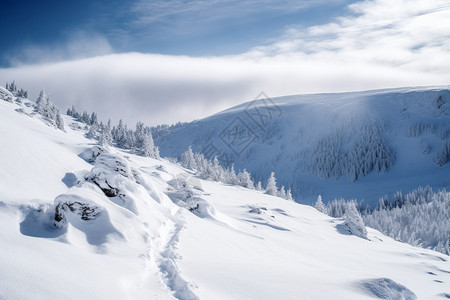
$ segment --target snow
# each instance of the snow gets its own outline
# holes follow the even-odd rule
[[[397,242],[370,228],[365,239],[349,234],[348,230],[341,230],[346,220],[330,218],[315,209],[257,191],[200,179],[192,176],[191,172],[169,162],[140,156],[113,147],[98,149],[92,140],[84,138],[84,131],[70,124],[76,121],[65,115],[66,133],[49,126],[24,103],[20,105],[0,100],[0,287],[0,299],[331,299],[402,299],[441,299],[450,293],[450,264],[448,256]],[[117,187],[117,195],[105,194],[104,188]]]
[[[229,167],[233,164],[236,170],[247,168],[256,181],[266,182],[272,171],[276,174],[278,184],[291,187],[295,201],[305,204],[314,204],[319,194],[323,196],[323,202],[327,203],[335,198],[356,199],[375,206],[379,198],[387,194],[390,198],[398,189],[406,193],[420,186],[429,185],[436,190],[449,186],[450,164],[440,166],[434,161],[450,138],[450,91],[448,86],[392,89],[334,94],[297,95],[247,102],[204,119],[168,128],[155,129],[154,138],[162,157],[179,157],[191,145],[194,152],[202,152],[210,158],[217,156],[222,164]],[[440,95],[445,103],[439,107],[436,102]],[[354,171],[360,172],[356,180],[352,183]],[[246,134],[258,136],[254,140],[248,139]],[[228,131],[234,139],[227,139]],[[238,123],[243,125],[234,127]]]

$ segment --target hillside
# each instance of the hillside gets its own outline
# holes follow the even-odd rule
[[[165,160],[156,160],[112,147],[104,148],[97,146],[95,141],[84,137],[88,130],[69,116],[63,116],[65,132],[33,112],[33,103],[28,100],[17,101],[5,89],[0,89],[1,98],[12,102],[0,100],[0,208],[0,299],[328,299],[332,298],[347,299],[449,299],[450,267],[448,256],[397,242],[368,227],[368,240],[351,234],[343,219],[333,219],[312,208],[253,190],[203,180],[192,176],[191,172]],[[209,119],[222,118],[234,112],[230,111]],[[431,133],[425,137],[434,141]]]
[[[391,197],[397,191],[408,192],[420,186],[429,185],[436,189],[450,187],[450,154],[450,90],[446,87],[430,87],[426,88],[408,88],[334,94],[297,95],[271,99],[262,93],[257,99],[194,122],[155,128],[154,137],[162,156],[178,157],[191,145],[194,152],[202,152],[209,158],[217,156],[222,165],[250,171],[255,179],[265,183],[271,171],[275,171],[279,184],[291,188],[295,199],[301,203],[312,204],[320,193],[325,203],[337,198],[364,200],[374,206],[380,197],[387,195]]]

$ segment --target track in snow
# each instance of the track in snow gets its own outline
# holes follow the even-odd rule
[[[149,253],[146,257],[146,269],[156,269],[163,283],[176,299],[183,300],[196,300],[200,299],[193,293],[192,289],[197,287],[194,283],[188,282],[182,278],[181,273],[177,265],[176,260],[181,258],[180,257],[177,252],[177,244],[179,240],[179,235],[184,226],[183,221],[179,220],[181,211],[183,208],[178,207],[177,211],[173,214],[173,218],[170,218],[163,224],[159,230],[159,237],[152,241],[151,241]]]

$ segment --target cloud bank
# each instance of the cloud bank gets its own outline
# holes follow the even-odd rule
[[[290,94],[347,91],[404,86],[431,85],[446,85],[450,83],[450,32],[446,25],[450,17],[450,1],[425,1],[377,0],[359,2],[349,7],[349,15],[337,19],[333,23],[306,28],[290,27],[282,38],[268,46],[258,47],[240,55],[216,57],[196,57],[130,53],[105,55],[82,59],[19,66],[14,68],[0,69],[0,78],[3,82],[15,79],[18,84],[27,88],[36,96],[40,88],[45,87],[56,104],[63,109],[75,104],[78,108],[99,112],[100,117],[110,117],[115,121],[122,118],[131,124],[138,120],[152,125],[200,118],[245,101],[252,100],[262,90],[272,97]],[[103,43],[101,48],[107,49]]]

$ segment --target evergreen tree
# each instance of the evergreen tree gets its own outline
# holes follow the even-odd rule
[[[283,187],[282,185],[278,193],[278,196],[284,199],[288,198],[287,197],[285,189],[284,185]]]
[[[263,189],[261,181],[258,181],[256,188],[257,191],[263,191]]]
[[[42,89],[35,103],[35,111],[41,115],[53,125],[59,129],[64,131],[64,125],[63,120],[58,110],[49,99],[44,90]]]
[[[234,164],[232,164],[230,171],[229,169],[226,175],[226,183],[233,185],[238,185],[239,183],[239,179],[238,179],[234,168]]]
[[[181,156],[181,163],[183,167],[193,170],[195,170],[197,167],[193,152],[191,146],[189,146],[189,147]]]
[[[321,195],[319,195],[316,202],[314,206],[317,210],[323,213],[327,213],[327,210],[324,204],[323,204]]]
[[[223,182],[225,177],[225,171],[220,164],[218,160],[217,156],[215,156],[212,164],[213,174],[213,180]]]
[[[276,196],[278,194],[278,190],[276,181],[275,174],[274,172],[271,172],[271,174],[267,182],[266,188],[266,192],[267,194]]]
[[[156,159],[159,158],[159,151],[157,147],[155,147],[151,133],[149,133],[144,135],[142,145],[142,152],[144,156],[154,158]]]
[[[55,120],[56,126],[56,127],[61,130],[64,131],[64,122],[58,110],[56,116]]]
[[[114,131],[113,137],[115,142],[117,143],[118,147],[123,148],[125,148],[128,143],[127,138],[128,138],[127,133],[127,127],[124,123],[122,119],[120,119],[118,125]]]
[[[46,103],[48,98],[46,94],[45,93],[44,89],[41,89],[40,93],[35,103],[35,110],[40,113],[40,112],[44,110],[44,107]]]
[[[98,124],[94,124],[90,126],[89,125],[89,130],[87,134],[86,133],[86,137],[92,139],[96,139],[99,135],[99,126]],[[105,141],[104,139],[103,142]]]
[[[354,235],[367,239],[367,230],[364,224],[361,216],[354,202],[350,202],[346,204],[345,217],[345,223],[347,226],[350,232]]]
[[[8,84],[7,82],[5,88],[9,91],[10,91],[14,96],[17,91],[17,87],[14,80],[13,79],[12,83]]]
[[[98,121],[97,114],[93,112],[92,113],[89,120],[89,125],[92,125],[98,123]]]
[[[136,129],[134,133],[135,137],[135,147],[139,149],[140,149],[143,147],[143,143],[145,138],[144,125],[143,123],[138,121],[136,124]]]
[[[102,123],[100,123],[100,128],[99,145],[102,146],[107,146],[111,145],[111,142],[112,138],[110,132],[108,132],[107,126]],[[90,126],[92,127],[91,128],[96,125],[94,124]]]
[[[294,201],[292,194],[291,188],[289,188],[286,193],[286,199],[290,201]]]
[[[238,174],[238,177],[239,185],[246,188],[253,189],[254,189],[254,184],[249,173],[244,169],[243,171]]]

